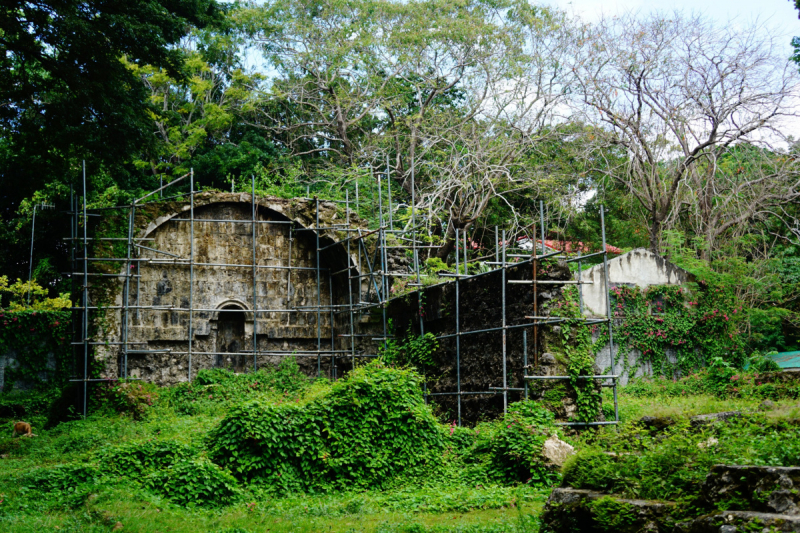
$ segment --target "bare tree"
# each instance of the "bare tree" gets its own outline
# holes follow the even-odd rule
[[[361,137],[369,136],[375,125],[374,113],[381,107],[388,86],[398,73],[400,66],[382,62],[380,52],[391,34],[384,31],[392,26],[398,15],[397,7],[390,1],[365,2],[300,0],[274,0],[263,5],[252,5],[240,12],[239,17],[255,36],[276,74],[268,92],[262,95],[261,104],[254,107],[254,124],[265,129],[284,142],[295,155],[325,154],[340,165],[351,166],[363,161]]]
[[[752,223],[775,218],[782,220],[791,229],[794,225],[783,209],[784,204],[800,199],[800,166],[796,157],[782,151],[777,152],[755,145],[741,143],[724,151],[718,150],[711,152],[706,159],[692,169],[684,183],[680,204],[686,207],[694,234],[703,237],[702,251],[704,258],[710,259],[712,250],[718,249],[725,236],[738,236],[750,232]]]
[[[595,168],[625,186],[647,212],[651,250],[659,251],[662,232],[683,202],[689,202],[698,214],[704,213],[706,229],[717,224],[720,216],[728,217],[723,225],[751,220],[769,206],[796,197],[794,165],[778,165],[778,174],[756,175],[722,186],[722,175],[713,169],[726,153],[742,142],[768,146],[783,139],[780,129],[785,119],[794,116],[792,99],[797,96],[798,78],[795,69],[758,26],[717,28],[701,17],[668,16],[658,15],[640,19],[630,16],[603,20],[584,34],[573,67],[579,79],[578,88],[585,118],[605,132],[586,140],[602,148],[623,147],[627,155],[622,165],[605,160]],[[765,195],[752,194],[756,189],[765,191]],[[742,201],[744,190],[751,201]]]
[[[421,167],[429,178],[422,195],[422,206],[441,218],[445,228],[443,245],[435,254],[442,259],[452,251],[456,229],[467,230],[480,218],[493,200],[504,203],[514,219],[506,221],[512,230],[516,227],[517,213],[512,197],[524,191],[531,193],[550,177],[545,169],[534,163],[537,153],[543,145],[558,141],[563,134],[558,126],[565,123],[567,89],[573,81],[573,72],[565,66],[574,41],[574,29],[562,12],[537,8],[526,11],[520,7],[506,24],[517,38],[518,48],[503,48],[503,55],[484,65],[482,76],[475,82],[461,84],[467,112],[460,121],[449,117],[433,117],[419,125]]]

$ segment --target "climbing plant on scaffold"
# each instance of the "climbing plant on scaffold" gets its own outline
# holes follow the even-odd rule
[[[594,346],[592,342],[592,332],[590,327],[586,325],[581,314],[578,299],[578,290],[574,287],[568,287],[562,290],[563,299],[557,302],[551,309],[551,315],[568,319],[561,326],[560,340],[566,357],[570,385],[575,392],[577,408],[576,421],[581,422],[595,422],[601,411],[601,398],[592,379],[581,379],[577,376],[589,376],[594,374]]]

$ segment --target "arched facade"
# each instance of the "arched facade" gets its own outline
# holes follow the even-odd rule
[[[331,373],[332,352],[342,347],[335,328],[340,319],[330,308],[348,302],[347,274],[331,277],[332,273],[358,265],[358,257],[348,256],[344,245],[337,245],[333,231],[320,232],[320,269],[317,269],[317,233],[308,224],[308,206],[276,199],[259,199],[254,205],[249,195],[219,194],[196,201],[192,216],[187,205],[150,221],[137,237],[136,258],[131,267],[135,273],[120,290],[119,308],[108,340],[117,341],[96,351],[99,359],[104,360],[107,376],[124,375],[126,363],[128,376],[165,384],[189,380],[190,351],[192,377],[201,369],[219,367],[242,371],[275,364],[284,356],[294,354],[305,371],[313,374],[319,364],[322,374]],[[328,205],[327,219],[336,209]],[[359,277],[353,276],[354,291]]]

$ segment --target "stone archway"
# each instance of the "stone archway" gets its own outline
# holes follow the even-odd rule
[[[218,312],[215,345],[215,367],[228,368],[236,372],[246,372],[246,357],[243,351],[245,347],[245,325],[246,319],[245,310],[238,306],[232,305],[227,305]]]

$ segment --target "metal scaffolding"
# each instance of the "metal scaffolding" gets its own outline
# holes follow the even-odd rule
[[[187,381],[193,380],[193,359],[232,354],[228,352],[195,350],[195,313],[250,312],[253,318],[252,349],[239,352],[253,355],[252,370],[258,370],[258,356],[303,357],[316,358],[316,375],[321,377],[323,357],[330,359],[330,379],[337,379],[337,359],[349,358],[352,369],[358,359],[379,357],[379,344],[385,349],[391,336],[387,316],[392,278],[412,277],[419,309],[419,333],[424,334],[423,292],[431,287],[423,287],[420,270],[420,249],[432,248],[419,240],[414,191],[415,167],[411,165],[412,196],[410,226],[395,230],[389,163],[385,173],[377,173],[378,195],[377,229],[366,230],[353,224],[353,210],[349,193],[335,203],[344,204],[345,220],[342,224],[321,225],[319,197],[312,198],[315,211],[314,227],[304,227],[291,220],[260,220],[255,178],[251,178],[251,220],[195,218],[195,176],[192,171],[123,206],[90,209],[87,205],[85,164],[82,175],[82,201],[71,195],[72,278],[75,292],[80,294],[80,304],[73,307],[74,347],[82,352],[83,376],[72,380],[83,384],[83,415],[87,412],[87,384],[97,381],[112,381],[118,378],[91,378],[89,357],[93,346],[117,346],[119,351],[119,378],[128,379],[128,356],[132,354],[168,354],[187,358]],[[454,338],[455,344],[456,391],[429,393],[425,384],[425,398],[456,395],[458,425],[462,424],[462,396],[503,394],[504,412],[508,407],[510,391],[528,397],[528,381],[540,379],[571,379],[567,376],[529,376],[527,330],[533,331],[533,362],[538,363],[539,327],[565,322],[564,318],[539,316],[537,288],[547,285],[583,284],[580,278],[581,261],[603,255],[607,319],[584,318],[581,298],[581,321],[586,325],[607,323],[612,352],[612,372],[608,375],[579,376],[583,379],[599,380],[614,390],[615,420],[565,425],[597,425],[618,423],[617,380],[613,359],[613,327],[610,309],[604,214],[601,207],[603,252],[568,258],[560,251],[545,253],[544,210],[540,202],[541,253],[537,254],[535,239],[530,255],[514,254],[515,262],[508,262],[506,234],[495,231],[495,261],[486,263],[495,268],[488,272],[468,274],[467,233],[455,230],[455,274],[450,274],[455,292],[455,333],[435,336],[439,339]],[[142,244],[154,239],[136,235],[136,209],[148,204],[146,200],[156,194],[160,197],[152,203],[189,198],[188,217],[173,216],[171,222],[188,222],[190,235],[188,258]],[[195,267],[220,267],[252,271],[252,309],[209,309],[195,306]],[[502,338],[502,386],[485,391],[462,391],[462,337],[499,331]],[[195,225],[198,221],[204,224],[249,224],[252,243],[252,263],[227,263],[198,260],[195,249]],[[149,310],[187,313],[188,339],[186,350],[140,349],[129,337],[132,317]],[[462,331],[461,292],[463,282],[494,272],[501,270],[501,326]],[[268,314],[286,315],[287,324],[293,315],[314,315],[316,324],[316,350],[283,349],[273,350],[259,348],[258,320]],[[188,267],[188,307],[143,305],[140,298],[141,266],[164,265]],[[259,264],[257,251],[260,229],[271,224],[288,226],[288,252],[286,264]],[[506,314],[506,285],[521,283],[533,285],[533,316],[526,316],[528,323],[508,325]],[[286,271],[286,304],[284,308],[268,309],[259,306],[258,284],[260,272],[265,270]],[[127,237],[88,237],[89,220],[112,210],[127,215]],[[508,331],[523,329],[523,364],[525,387],[509,387],[507,339]],[[111,278],[121,281],[122,305],[92,305],[89,278]],[[578,262],[578,281],[536,279],[542,260],[557,256],[568,262]],[[98,313],[119,309],[121,320],[119,342],[108,342],[93,338],[90,328]],[[316,305],[291,305],[292,273],[313,271],[316,287]],[[405,248],[412,251],[413,265],[409,271],[389,272],[389,252],[396,247],[386,241],[390,234],[409,243]],[[312,268],[292,264],[292,250],[299,233],[313,231],[315,264]],[[115,241],[126,245],[125,257],[91,257],[91,245],[99,241]],[[357,317],[376,309],[380,309],[382,334],[360,333],[356,329]],[[322,265],[321,253],[335,245],[346,252],[347,267],[334,271]],[[533,280],[508,280],[507,270],[530,262]],[[122,264],[122,273],[97,272],[89,267],[99,263]],[[164,190],[187,180],[190,191],[163,198]],[[322,345],[322,315],[330,321],[330,347]],[[346,304],[334,301],[334,285],[341,287],[342,281],[347,285]],[[344,238],[322,245],[321,234],[324,230],[343,234]],[[388,215],[384,215],[382,179],[388,194]],[[325,276],[330,297],[326,303],[321,300]],[[142,257],[143,250],[159,257]],[[357,213],[359,197],[356,189],[355,207]],[[363,347],[365,341],[371,344],[369,351]]]

